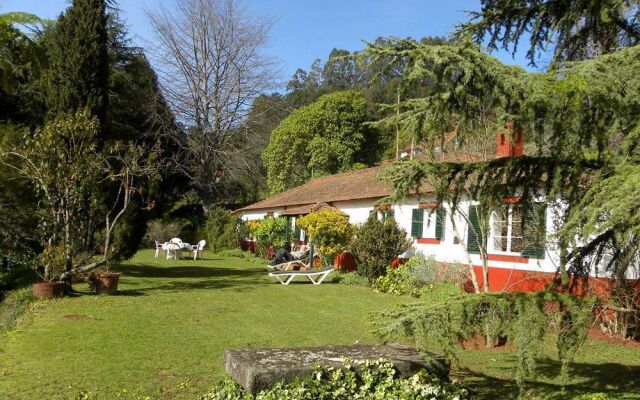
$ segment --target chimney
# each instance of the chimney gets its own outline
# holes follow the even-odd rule
[[[507,123],[504,130],[497,132],[497,140],[496,155],[499,157],[518,157],[524,155],[524,140],[523,133],[521,128],[517,128],[514,130],[511,123]]]

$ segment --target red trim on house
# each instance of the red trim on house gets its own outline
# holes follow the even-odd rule
[[[514,204],[518,203],[523,199],[519,196],[515,196],[513,197],[509,197],[502,199],[503,203]]]
[[[508,255],[502,254],[487,254],[487,259],[491,261],[511,262],[516,263],[526,264],[530,261],[528,257]]]
[[[432,238],[417,238],[416,241],[417,243],[422,244],[440,244],[441,242],[441,240],[440,239]]]
[[[421,209],[433,209],[437,207],[437,203],[435,202],[421,202],[417,205]]]
[[[556,274],[554,273],[530,271],[508,268],[489,267],[488,270],[490,292],[535,292],[544,290],[550,284],[554,281]],[[585,282],[582,277],[573,276],[569,279],[573,280],[572,289],[572,293],[581,296],[589,294],[601,297],[607,297],[611,292],[611,288],[615,283],[613,279],[598,277],[588,277]],[[481,289],[483,284],[482,266],[474,266],[474,270],[479,282]],[[629,280],[628,283],[640,291],[640,280]],[[473,287],[470,280],[464,286],[465,290],[473,292]]]

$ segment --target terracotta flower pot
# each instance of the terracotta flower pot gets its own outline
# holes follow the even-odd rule
[[[50,283],[36,283],[32,285],[32,292],[34,296],[41,298],[47,298],[62,297],[64,293],[65,282],[52,282]]]
[[[111,295],[116,293],[118,287],[119,277],[123,274],[119,273],[108,272],[99,274],[97,278],[96,291],[97,294],[107,294]]]

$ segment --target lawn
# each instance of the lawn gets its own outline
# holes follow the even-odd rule
[[[126,274],[122,277],[120,294],[116,296],[96,296],[88,294],[86,286],[78,285],[80,296],[36,303],[22,320],[18,328],[0,337],[0,399],[70,399],[82,391],[100,394],[101,399],[113,399],[121,392],[126,399],[147,396],[156,399],[177,399],[196,398],[224,377],[221,354],[225,348],[362,343],[374,342],[367,319],[368,313],[412,299],[374,293],[368,288],[330,283],[330,278],[320,286],[303,283],[284,286],[271,282],[261,266],[235,258],[224,258],[205,253],[205,260],[168,261],[154,258],[151,251],[142,251],[132,261],[119,268]],[[607,391],[628,399],[640,397],[635,394],[640,392],[640,349],[589,340],[579,355],[570,389],[576,392]],[[486,398],[515,398],[516,391],[509,369],[516,362],[513,351],[469,351],[465,352],[454,373]],[[552,394],[558,391],[558,365],[550,342],[541,358],[540,378],[531,384],[539,393]]]
[[[318,286],[305,283],[282,286],[267,278],[264,267],[234,258],[220,258],[204,252],[205,261],[154,259],[151,251],[142,251],[129,263],[120,268],[125,274],[121,279],[120,294],[116,296],[96,296],[87,294],[87,286],[78,285],[76,289],[82,292],[78,297],[40,302],[18,329],[0,339],[5,342],[0,347],[0,399],[35,399],[68,398],[82,391],[98,392],[108,399],[122,389],[127,389],[129,395],[148,395],[154,398],[192,398],[204,392],[224,377],[221,353],[228,348],[362,343],[375,341],[366,320],[368,313],[407,300],[389,295],[374,294],[369,288],[326,283]]]

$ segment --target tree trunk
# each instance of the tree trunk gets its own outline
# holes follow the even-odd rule
[[[69,271],[65,272],[61,277],[61,281],[71,280],[73,276],[78,275],[76,274],[84,273],[88,272],[105,264],[107,260],[105,259],[93,263],[80,267],[74,268]]]

